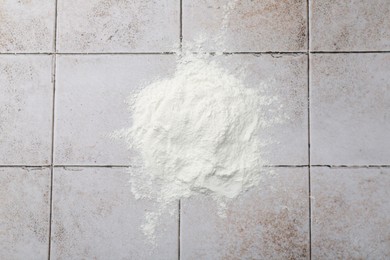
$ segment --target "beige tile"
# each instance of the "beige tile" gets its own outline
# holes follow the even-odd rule
[[[179,21],[180,16],[179,11],[180,5],[178,0],[137,0],[133,1],[115,0],[91,0],[87,1],[69,0],[60,0],[58,10],[58,50],[62,52],[161,52],[172,51],[175,47],[179,46],[179,32],[180,28]]]
[[[220,56],[216,58],[220,65],[242,80],[246,87],[261,89],[264,95],[277,99],[273,106],[263,108],[268,110],[266,120],[271,122],[275,119],[280,119],[281,123],[277,123],[266,129],[262,129],[260,135],[268,145],[263,150],[264,160],[273,165],[308,164],[308,160],[307,107],[307,55],[248,55],[244,55],[236,55]],[[271,112],[274,108],[277,112]]]
[[[338,51],[336,50],[349,51],[390,50],[390,2],[387,0],[346,0],[342,1],[330,0],[311,0],[311,17],[310,21],[311,27],[310,31],[311,45],[311,49],[325,51]]]
[[[390,188],[390,170],[386,168],[355,169],[337,168],[311,168],[311,175],[312,213],[312,259],[390,259]]]
[[[355,165],[390,164],[390,73],[390,54],[329,54],[327,55],[313,55],[311,61],[311,82],[310,86],[311,92],[311,140],[312,164]]]
[[[308,173],[307,168],[275,168],[274,175],[266,177],[260,187],[253,189],[229,204],[225,218],[218,217],[216,203],[205,197],[182,200],[181,207],[181,259],[307,259],[309,254],[309,226]]]
[[[75,165],[84,164],[115,165],[130,164],[131,154],[123,141],[117,141],[110,138],[111,134],[120,129],[130,127],[131,116],[125,102],[132,91],[159,77],[169,76],[173,72],[175,65],[175,57],[171,55],[121,55],[71,56],[66,55],[58,57],[57,64],[56,105],[55,164],[68,164]]]
[[[18,1],[6,0],[0,2],[0,52],[51,52],[53,49],[54,33],[55,15],[55,0],[22,0]]]
[[[178,232],[177,213],[164,215],[156,233],[156,248],[149,242],[141,231],[141,226],[144,222],[146,212],[155,210],[155,205],[149,201],[134,199],[128,182],[130,175],[125,168],[56,168],[54,173],[53,196],[52,248],[51,253],[53,259],[175,259],[178,254]]]
[[[50,168],[0,168],[0,259],[47,259],[48,255],[49,227],[50,204],[49,203],[50,179]]]
[[[43,165],[50,164],[51,150],[52,108],[52,102],[53,88],[51,80],[52,68],[51,70],[52,57],[47,55],[30,55],[16,56],[4,55],[0,57],[0,152],[0,164],[7,165]]]
[[[190,46],[196,42],[203,41],[201,45],[207,51],[243,52],[248,51],[301,51],[306,50],[307,42],[306,0],[286,0],[282,1],[272,0],[237,1],[211,0],[194,0],[192,1],[183,1],[183,36],[184,44]]]

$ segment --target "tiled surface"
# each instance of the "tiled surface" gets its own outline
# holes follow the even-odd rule
[[[312,164],[355,165],[385,165],[390,163],[390,58],[390,54],[314,54],[311,60],[311,132],[311,148],[312,156],[311,160]]]
[[[247,87],[256,88],[261,89],[264,94],[276,99],[274,103],[274,107],[277,112],[266,112],[270,115],[268,120],[278,119],[282,121],[269,128],[262,130],[261,135],[267,144],[263,149],[264,150],[262,155],[269,165],[301,165],[308,164],[308,147],[307,142],[308,138],[307,97],[307,55],[243,55],[235,54],[216,58],[221,66],[227,69],[241,79]]]
[[[0,3],[0,53],[31,52],[51,52],[53,49],[54,32],[55,18],[55,0],[21,0],[17,1],[9,0],[2,0]]]
[[[0,168],[0,246],[0,259],[47,259],[48,252],[49,228],[49,202],[50,180],[50,168]]]
[[[151,202],[140,200],[135,200],[131,192],[128,181],[130,176],[127,169],[109,168],[55,168],[54,173],[53,199],[52,240],[51,255],[53,259],[175,259],[178,254],[178,231],[177,214],[163,216],[160,224],[156,232],[156,247],[146,239],[140,228],[144,221],[146,212],[156,210]]]
[[[53,85],[51,71],[52,57],[48,55],[44,56],[26,55],[28,56],[0,56],[0,63],[0,165],[46,165],[50,163],[51,151],[52,105]]]
[[[137,0],[133,1],[113,0],[91,0],[87,1],[69,0],[59,0],[58,13],[58,50],[61,52],[164,52],[171,51],[179,46],[179,12],[180,5],[179,0]]]
[[[312,168],[311,173],[313,202],[312,207],[312,259],[390,259],[390,239],[389,235],[390,217],[390,188],[390,168],[339,169],[323,167],[319,168]]]
[[[229,205],[226,214],[226,218],[222,218],[217,215],[217,204],[208,198],[196,198],[183,200],[181,204],[181,259],[307,259],[309,254],[309,219],[308,202],[308,168],[280,168],[274,170],[274,176],[269,176],[264,179],[261,186],[250,191]],[[264,171],[271,171],[269,168]]]
[[[311,26],[311,49],[325,51],[390,51],[390,2],[387,0],[345,0],[341,1],[333,0],[311,0],[311,18],[310,22]]]
[[[109,137],[117,130],[129,127],[130,116],[125,102],[131,91],[157,78],[169,75],[174,69],[175,57],[171,55],[155,55],[119,56],[115,55],[109,56],[105,55],[87,56],[65,56],[58,56],[57,65],[55,143],[55,164],[88,165],[122,165],[131,163],[131,155],[123,141],[119,141]]]
[[[388,196],[390,111],[389,58],[389,0],[324,1],[316,0],[260,0],[248,1],[196,0],[192,1],[166,0],[131,1],[117,0],[68,1],[62,0],[0,0],[0,259],[76,259],[80,258],[105,259],[178,259],[297,258],[328,259],[341,258],[388,259],[390,229]],[[127,185],[127,168],[113,168],[109,165],[132,164],[132,155],[123,144],[108,137],[116,130],[131,124],[125,100],[131,91],[158,77],[168,76],[172,73],[177,55],[158,52],[179,51],[181,33],[184,46],[202,46],[201,51],[242,52],[217,58],[223,66],[243,79],[249,87],[256,87],[265,81],[270,86],[267,93],[276,96],[283,105],[281,112],[289,120],[263,134],[276,142],[265,149],[265,155],[278,174],[266,180],[261,187],[248,193],[228,206],[227,218],[218,218],[214,204],[205,197],[182,201],[181,216],[165,216],[155,249],[146,243],[139,229],[145,212],[155,208],[151,202],[134,200]],[[50,179],[50,168],[22,168],[29,165],[54,167],[54,178]],[[60,165],[82,165],[86,167],[64,168]],[[54,118],[54,143],[52,143],[52,118]],[[332,169],[312,165],[337,165]],[[178,218],[181,222],[180,238],[178,234]],[[287,55],[275,52],[300,52]],[[53,85],[56,89],[53,109]],[[54,145],[54,163],[50,160]],[[260,55],[252,52],[274,52]],[[48,221],[52,211],[52,227]]]
[[[129,126],[129,115],[124,101],[129,94],[131,90],[157,77],[165,76],[173,71],[175,58],[171,56],[128,56],[124,57],[114,56],[60,56],[58,62],[56,112],[57,116],[55,141],[56,145],[55,160],[56,164],[87,165],[95,164],[100,165],[118,165],[131,163],[131,156],[122,142],[116,142],[108,137],[116,130]],[[220,58],[221,65],[232,71],[237,71],[239,77],[245,70],[244,82],[251,87],[259,87],[259,82],[265,81],[271,84],[267,91],[270,96],[278,96],[284,107],[280,113],[289,117],[280,128],[270,129],[263,135],[272,136],[273,143],[269,145],[266,156],[270,164],[307,164],[307,82],[304,77],[306,70],[306,57],[302,55],[275,58],[269,55],[262,56],[234,55]],[[291,81],[294,76],[298,76],[295,80]]]
[[[281,1],[271,0],[235,1],[213,0],[194,0],[190,1],[183,1],[183,41],[185,45],[191,46],[199,42],[206,51],[243,52],[253,51],[257,52],[264,51],[305,51],[307,44],[307,14],[306,0],[288,0]]]

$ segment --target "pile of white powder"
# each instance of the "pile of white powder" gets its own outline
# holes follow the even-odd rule
[[[188,55],[179,61],[173,77],[158,80],[140,90],[129,99],[133,125],[119,134],[126,139],[130,149],[139,153],[139,164],[131,170],[132,176],[131,180],[133,192],[137,198],[151,198],[157,201],[160,206],[155,212],[149,212],[146,217],[146,222],[143,226],[143,231],[149,238],[153,238],[159,216],[173,203],[196,194],[205,194],[220,202],[234,198],[259,183],[261,166],[265,163],[261,155],[264,142],[258,135],[269,124],[262,119],[267,107],[272,100],[260,94],[258,88],[247,88],[242,81],[221,66],[210,57]]]

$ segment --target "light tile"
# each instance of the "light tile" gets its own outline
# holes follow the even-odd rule
[[[267,0],[241,1],[207,0],[194,0],[190,1],[183,1],[183,41],[186,47],[198,43],[207,51],[245,52],[252,51],[302,51],[306,50],[307,40],[306,0],[287,1]]]
[[[0,168],[0,245],[0,259],[47,259],[48,255],[49,233],[49,224],[50,208],[49,203],[50,181],[50,168]]]
[[[236,55],[220,56],[216,58],[221,66],[225,68],[231,73],[242,80],[246,87],[253,88],[259,88],[267,96],[276,100],[272,106],[264,108],[269,110],[268,115],[264,120],[272,121],[275,119],[280,119],[281,123],[275,123],[269,128],[262,130],[260,135],[268,145],[263,150],[263,154],[265,161],[270,164],[275,165],[308,164],[308,159],[307,108],[308,104],[307,97],[307,55],[248,55]],[[270,112],[275,109],[278,112]]]
[[[141,226],[145,220],[145,213],[156,209],[155,205],[150,201],[134,199],[128,181],[130,177],[128,169],[118,168],[55,168],[53,190],[52,248],[51,253],[53,259],[176,259],[178,252],[178,218],[177,213],[164,215],[156,231],[156,247],[145,237],[141,230]]]
[[[390,2],[387,0],[346,0],[342,1],[330,0],[311,0],[311,6],[310,31],[311,47],[313,50],[324,51],[361,51],[390,50]]]
[[[51,70],[52,57],[47,55],[43,56],[39,55],[15,56],[4,55],[0,57],[0,152],[0,164],[7,165],[45,165],[50,164],[51,150],[52,108],[53,85],[51,81],[52,68]]]
[[[108,165],[122,165],[131,163],[131,154],[123,141],[115,140],[109,136],[116,131],[130,126],[130,113],[125,102],[132,91],[157,78],[168,76],[175,70],[175,57],[171,55],[120,55],[71,56],[66,55],[58,57],[57,64],[56,106],[55,139],[55,164],[87,165],[91,164]]]
[[[134,1],[100,0],[79,1],[77,0],[60,0],[58,8],[58,50],[61,52],[165,52],[170,51],[179,46],[180,27],[179,22],[180,14],[179,10],[180,4],[178,0],[138,0]]]
[[[181,259],[304,259],[308,258],[309,250],[309,227],[308,172],[307,168],[275,168],[272,176],[266,177],[260,186],[248,192],[229,204],[225,219],[217,216],[217,204],[206,197],[201,197],[183,200],[181,204]]]
[[[22,0],[18,1],[6,0],[0,2],[0,52],[8,52],[12,53],[17,52],[51,52],[53,49],[54,34],[55,14],[55,0]]]
[[[311,130],[312,164],[353,165],[390,164],[390,67],[390,54],[337,54],[319,55],[312,55],[311,64]]]
[[[386,168],[355,169],[339,168],[311,168],[312,218],[312,259],[390,259],[390,200],[390,170]]]

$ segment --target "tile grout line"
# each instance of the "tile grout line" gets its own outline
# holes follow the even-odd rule
[[[180,50],[179,55],[181,56],[183,52],[183,0],[179,0],[179,20],[180,32],[179,36],[180,46]],[[178,245],[177,243],[178,249],[178,260],[182,259],[181,258],[181,199],[179,199],[178,202]]]
[[[310,44],[310,0],[307,0],[307,56],[307,97],[308,111],[307,109],[308,115],[308,200],[309,232],[309,259],[312,259],[312,229],[311,198],[311,121],[310,98],[310,55],[311,57]]]
[[[311,164],[310,166],[311,168],[316,167],[339,168],[360,168],[364,169],[365,167],[366,169],[373,168],[390,168],[390,165],[341,165],[319,164]],[[132,166],[130,165],[53,165],[53,168],[132,168]],[[0,168],[51,168],[51,167],[50,163],[49,165],[0,165]],[[309,165],[264,165],[261,167],[270,168],[302,168],[309,167]]]
[[[289,55],[316,54],[335,54],[333,55],[342,54],[383,54],[390,53],[390,51],[260,51],[256,52],[222,52],[223,55],[284,55]],[[1,53],[0,51],[0,55],[16,55],[14,56],[22,55],[55,55],[53,54],[62,55],[78,55],[82,56],[101,55],[180,55],[176,52],[103,52],[97,53],[91,52],[87,53],[83,52],[32,52],[8,53]],[[201,53],[208,54],[212,55],[217,53],[215,52],[191,52],[195,54]],[[181,38],[183,37],[181,34]]]
[[[180,4],[180,32],[179,38],[180,42],[180,52],[182,52],[183,34],[183,5],[182,0],[180,0],[179,4]]]
[[[55,0],[55,5],[54,34],[54,38],[53,47],[54,51],[53,55],[52,82],[53,86],[52,103],[52,124],[51,147],[51,153],[50,176],[50,196],[49,201],[50,205],[49,220],[49,230],[48,253],[48,260],[52,259],[51,258],[51,252],[52,228],[53,206],[53,194],[54,172],[54,142],[55,120],[55,99],[56,81],[57,59],[57,34],[58,12],[58,0]]]
[[[178,204],[178,259],[180,260],[181,256],[181,199],[179,199]]]

